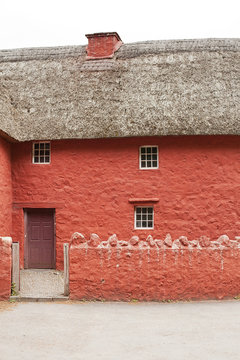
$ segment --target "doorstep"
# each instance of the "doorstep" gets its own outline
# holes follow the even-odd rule
[[[43,302],[60,301],[65,301],[69,300],[69,298],[68,296],[64,296],[44,297],[25,296],[20,296],[20,295],[18,296],[10,296],[10,302]]]

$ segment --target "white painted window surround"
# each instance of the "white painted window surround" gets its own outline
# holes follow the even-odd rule
[[[38,142],[33,142],[32,155],[32,163],[35,164],[50,164],[51,160],[51,145],[49,141],[40,141]]]
[[[135,222],[135,229],[153,229],[154,227],[154,210],[153,206],[135,206],[134,212]]]
[[[158,146],[154,145],[143,145],[145,146],[140,146],[139,151],[139,167],[141,170],[152,169],[158,169]]]

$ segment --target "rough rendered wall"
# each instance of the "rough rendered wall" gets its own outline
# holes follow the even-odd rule
[[[13,158],[14,230],[13,241],[21,241],[21,262],[23,266],[23,246],[24,236],[23,207],[43,207],[56,208],[56,228],[57,268],[63,268],[63,243],[68,242],[73,232],[80,230],[87,238],[90,233],[96,233],[104,240],[110,235],[116,233],[119,239],[127,240],[135,234],[144,239],[150,234],[155,238],[164,238],[168,232],[176,239],[183,235],[195,240],[204,234],[214,240],[225,233],[232,239],[240,233],[240,145],[238,136],[198,136],[180,137],[130,138],[122,139],[54,141],[51,143],[52,155],[50,165],[39,165],[31,163],[32,142],[14,144]],[[134,204],[128,201],[132,198],[159,198],[158,202],[154,203],[154,230],[134,230]],[[159,170],[139,170],[139,145],[152,145],[159,146]]]
[[[1,205],[0,212],[0,236],[8,236],[11,234],[12,224],[12,190],[11,167],[11,151],[10,144],[0,137],[0,207]]]
[[[190,241],[183,236],[173,242],[169,234],[164,240],[155,240],[150,236],[142,242],[135,236],[128,242],[118,240],[114,234],[107,241],[101,242],[97,235],[93,234],[88,241],[80,233],[74,233],[70,248],[70,298],[75,299],[92,299],[123,300],[127,301],[132,299],[145,300],[178,300],[219,298],[238,296],[240,292],[240,245],[239,240],[230,240],[225,234],[216,241],[210,241],[207,237],[202,237],[198,240]]]
[[[8,299],[10,295],[11,291],[11,244],[12,242],[10,237],[0,237],[0,300]]]

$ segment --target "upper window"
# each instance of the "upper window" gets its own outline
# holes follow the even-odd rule
[[[33,147],[32,162],[35,164],[49,164],[50,162],[50,150],[51,152],[50,146],[50,142],[35,142],[34,144],[33,142]]]
[[[140,169],[158,169],[158,147],[156,146],[141,146],[140,148],[139,161],[140,165]]]
[[[148,207],[137,206],[136,208],[135,206],[135,229],[153,229],[154,227],[154,211],[153,207],[148,206]]]

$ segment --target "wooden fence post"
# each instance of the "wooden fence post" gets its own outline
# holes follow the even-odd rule
[[[12,243],[12,283],[16,284],[15,285],[14,290],[17,292],[19,292],[20,288],[20,277],[19,258],[19,244],[18,242],[16,243]]]
[[[68,243],[64,243],[64,296],[68,296],[69,294],[69,245]]]

